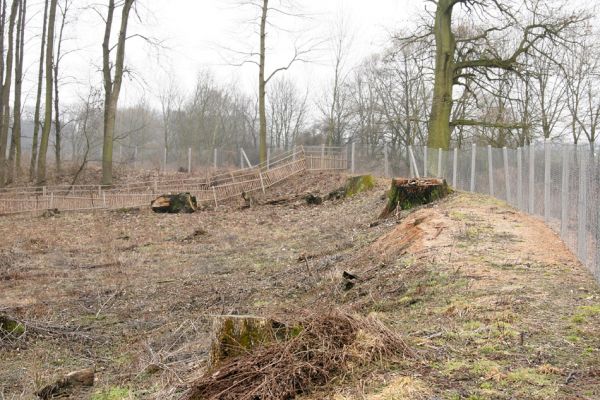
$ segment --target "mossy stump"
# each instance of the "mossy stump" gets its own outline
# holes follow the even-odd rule
[[[252,316],[244,316],[233,315],[229,316],[221,316],[215,319],[213,323],[213,334],[209,358],[209,368],[213,369],[226,359],[243,355],[247,353],[258,346],[272,342],[281,340],[285,340],[295,335],[298,329],[290,328],[283,324],[270,319]]]
[[[9,316],[0,315],[0,337],[4,337],[9,336],[14,338],[19,337],[24,334],[26,330],[25,326],[21,323],[13,319],[8,317]]]
[[[399,207],[402,210],[407,210],[419,205],[427,204],[444,197],[450,194],[451,190],[445,180],[441,179],[433,179],[429,178],[423,179],[415,179],[397,178],[392,180],[391,187],[388,194],[388,201],[379,218],[386,218]]]
[[[370,175],[360,175],[354,176],[348,178],[344,186],[334,191],[330,192],[328,196],[326,196],[325,200],[337,200],[353,196],[357,194],[371,190],[375,187],[375,179]]]
[[[196,197],[191,195],[190,193],[179,193],[177,194],[169,194],[161,195],[151,202],[151,207],[154,212],[159,213],[193,213],[198,209]]]

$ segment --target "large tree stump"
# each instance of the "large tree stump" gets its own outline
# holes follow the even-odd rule
[[[419,205],[427,204],[444,197],[448,195],[451,191],[445,180],[441,179],[415,179],[397,178],[392,180],[391,188],[388,194],[388,203],[378,218],[386,218],[395,210],[399,207],[403,211]]]
[[[197,209],[197,201],[195,196],[193,196],[189,193],[180,193],[178,194],[166,194],[160,196],[151,202],[151,207],[154,212],[159,213],[194,213]]]

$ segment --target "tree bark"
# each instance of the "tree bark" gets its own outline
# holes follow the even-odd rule
[[[451,128],[449,123],[452,111],[452,95],[455,69],[454,60],[456,45],[455,37],[452,31],[452,22],[453,0],[439,0],[436,8],[434,30],[436,47],[433,98],[429,126],[428,146],[432,148],[437,148],[448,149],[450,144],[451,132]]]
[[[114,81],[111,73],[110,56],[110,37],[115,7],[115,0],[109,0],[108,15],[106,21],[105,33],[102,47],[103,49],[103,70],[105,94],[104,119],[104,133],[102,163],[102,184],[106,186],[112,186],[113,148],[113,144],[118,100],[120,93],[124,68],[125,49],[128,21],[130,11],[135,0],[125,0],[122,11],[121,24],[117,45],[117,53],[114,68],[115,68]]]
[[[14,30],[17,13],[20,0],[13,0],[11,7],[11,11],[9,20],[8,35],[8,48],[6,56],[6,67],[1,99],[2,103],[2,116],[0,126],[0,187],[3,187],[6,183],[7,170],[9,168],[6,157],[8,141],[8,134],[10,122],[10,94],[12,82],[13,63],[14,51]]]
[[[59,0],[50,0],[50,5],[48,22],[47,43],[46,53],[45,57],[46,69],[45,108],[44,122],[42,132],[42,136],[40,142],[40,148],[37,165],[37,185],[40,186],[44,185],[46,181],[46,160],[50,134],[52,123],[53,80],[54,37],[57,1]]]
[[[36,99],[34,115],[34,126],[32,142],[32,151],[30,163],[29,177],[32,182],[36,176],[36,169],[38,153],[38,139],[40,124],[40,120],[41,100],[43,80],[44,68],[44,58],[46,43],[46,39],[48,15],[49,4],[50,0],[45,0],[44,14],[43,19],[43,25],[41,41],[38,75]]]

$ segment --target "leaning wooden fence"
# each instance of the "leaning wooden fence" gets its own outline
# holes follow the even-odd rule
[[[157,194],[172,192],[189,192],[196,196],[199,202],[218,204],[228,199],[238,197],[244,192],[263,191],[267,188],[308,169],[325,169],[326,164],[334,167],[334,163],[321,159],[322,163],[318,165],[312,161],[307,166],[307,157],[302,146],[269,161],[269,165],[262,165],[203,178],[193,178],[181,180],[147,182],[131,185],[124,185],[105,190],[100,186],[50,187],[9,191],[0,194],[0,215],[33,212],[50,209],[65,211],[105,209],[115,209],[148,205]]]

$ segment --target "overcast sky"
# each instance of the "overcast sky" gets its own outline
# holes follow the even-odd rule
[[[123,104],[135,102],[141,95],[151,101],[170,74],[183,90],[191,90],[200,71],[211,70],[219,81],[225,83],[232,82],[247,91],[255,91],[257,70],[255,65],[248,64],[243,67],[234,67],[229,64],[242,59],[230,50],[250,51],[258,47],[258,36],[248,23],[257,13],[250,7],[236,6],[236,0],[139,0],[142,21],[132,21],[129,34],[141,33],[160,40],[163,48],[151,48],[139,39],[131,39],[128,43],[126,64],[134,71],[134,80],[125,82]],[[319,90],[330,75],[332,68],[330,55],[327,48],[330,44],[327,40],[337,21],[344,18],[353,38],[352,54],[348,64],[354,65],[366,56],[379,51],[386,46],[391,32],[409,24],[417,11],[424,9],[424,0],[298,0],[298,11],[310,17],[294,21],[273,19],[274,23],[287,26],[294,24],[291,34],[271,31],[268,38],[269,49],[268,70],[286,63],[293,48],[294,39],[301,42],[320,42],[318,49],[310,55],[311,64],[298,64],[287,73],[303,89],[308,86],[312,92]],[[65,56],[61,75],[65,101],[70,101],[86,91],[90,82],[97,85],[100,81],[101,46],[103,31],[103,22],[97,14],[83,8],[89,0],[75,0],[71,15],[73,20],[66,30],[65,50],[77,50]],[[28,43],[29,85],[29,101],[33,97],[38,45],[33,37]],[[32,15],[31,33],[39,34],[39,16]]]

